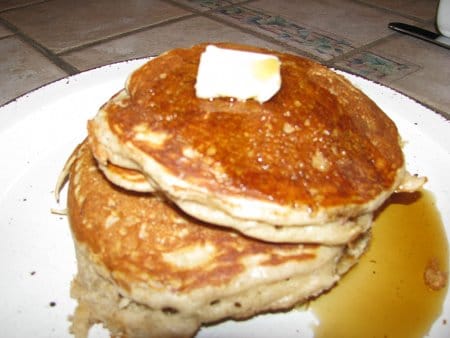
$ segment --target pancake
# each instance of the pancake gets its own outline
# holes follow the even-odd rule
[[[371,233],[365,233],[349,245],[327,246],[308,244],[274,244],[251,239],[231,230],[203,223],[187,215],[170,203],[151,194],[134,193],[111,184],[100,171],[87,144],[83,143],[74,151],[62,177],[69,173],[68,213],[77,256],[78,272],[72,284],[72,295],[78,302],[71,329],[77,338],[86,337],[91,325],[101,322],[114,337],[192,337],[202,324],[214,323],[227,318],[243,319],[264,312],[288,309],[296,304],[317,296],[334,285],[366,249]]]
[[[126,169],[119,166],[113,164],[109,162],[106,166],[99,166],[105,175],[108,180],[121,187],[126,189],[138,192],[154,192],[155,190],[149,182],[149,180],[140,172],[136,170],[130,169]]]
[[[395,191],[407,186],[412,192],[425,182],[407,174],[399,136],[396,126],[373,101],[343,77],[315,62],[298,56],[246,46],[230,44],[217,44],[221,47],[269,53],[278,57],[281,62],[282,87],[273,98],[262,104],[254,100],[240,101],[229,98],[219,98],[211,100],[197,98],[194,90],[199,59],[206,45],[202,44],[185,49],[175,49],[151,60],[131,74],[124,89],[111,98],[88,124],[89,138],[94,155],[105,171],[109,163],[141,172],[147,181],[146,191],[159,191],[189,214],[204,221],[233,228],[255,238],[276,242],[308,242],[330,244],[342,244],[352,240],[370,227],[374,211]],[[126,188],[126,180],[112,180]]]

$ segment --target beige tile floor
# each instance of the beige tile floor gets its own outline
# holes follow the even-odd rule
[[[60,78],[99,66],[128,59],[158,54],[170,48],[185,46],[204,41],[232,41],[263,46],[307,56],[327,65],[354,73],[391,87],[413,98],[450,119],[450,50],[391,31],[386,27],[390,21],[399,21],[413,24],[433,30],[438,0],[263,0],[243,1],[233,0],[126,0],[2,0],[0,4],[0,106],[27,92]]]

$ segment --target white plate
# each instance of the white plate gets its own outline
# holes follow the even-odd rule
[[[50,213],[50,209],[58,206],[54,200],[53,191],[55,181],[66,159],[75,147],[86,135],[86,119],[93,117],[100,105],[123,86],[127,75],[147,60],[140,59],[106,66],[63,79],[32,92],[0,108],[0,156],[1,160],[0,191],[0,291],[0,316],[2,337],[69,337],[67,317],[72,314],[75,303],[69,296],[70,282],[76,270],[76,265],[72,241],[66,218]],[[408,170],[428,176],[427,189],[434,193],[448,234],[450,226],[450,125],[445,119],[410,99],[390,89],[351,75],[342,73],[368,95],[395,121],[406,144],[405,148]],[[239,332],[239,336],[273,337],[275,332],[278,336],[291,337],[312,336],[310,325],[316,321],[311,312],[293,311],[277,315],[267,315],[239,323],[229,322],[199,331],[199,337],[231,337]],[[450,299],[447,295],[443,312],[431,331],[430,337],[450,337],[450,325],[442,325],[443,319],[450,319]],[[91,337],[107,337],[106,332],[97,327],[92,333]]]

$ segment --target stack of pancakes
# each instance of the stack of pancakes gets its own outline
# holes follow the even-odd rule
[[[186,49],[175,49],[151,60],[131,74],[124,88],[101,107],[96,117],[88,122],[89,137],[72,154],[62,175],[69,175],[68,209],[78,262],[78,273],[72,284],[72,293],[79,303],[73,319],[72,331],[78,337],[86,337],[90,326],[100,321],[116,337],[192,337],[202,324],[217,322],[229,318],[242,319],[264,312],[287,309],[318,295],[332,287],[358,259],[368,246],[373,214],[390,195],[397,191],[415,191],[424,181],[407,173],[398,133],[395,125],[370,99],[341,76],[313,61],[292,55],[232,44],[217,44],[223,48],[244,50],[275,55],[281,60],[282,87],[273,98],[263,104],[253,100],[240,101],[230,98],[200,99],[195,96],[195,85],[200,56],[207,45],[203,44]]]

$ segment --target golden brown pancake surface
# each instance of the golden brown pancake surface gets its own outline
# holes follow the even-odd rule
[[[124,145],[129,143],[159,163],[174,175],[214,193],[249,197],[289,206],[305,205],[312,209],[349,204],[362,204],[373,199],[386,190],[391,190],[404,163],[397,130],[392,121],[368,98],[341,76],[314,62],[297,56],[224,43],[222,47],[244,49],[273,54],[280,58],[282,82],[280,91],[270,100],[262,104],[252,100],[241,102],[228,98],[210,100],[200,99],[195,96],[195,84],[199,58],[205,47],[200,45],[187,49],[174,49],[154,59],[133,73],[127,84],[129,97],[119,103],[111,101],[105,105],[110,128]],[[148,142],[145,133],[151,133],[152,142]]]

